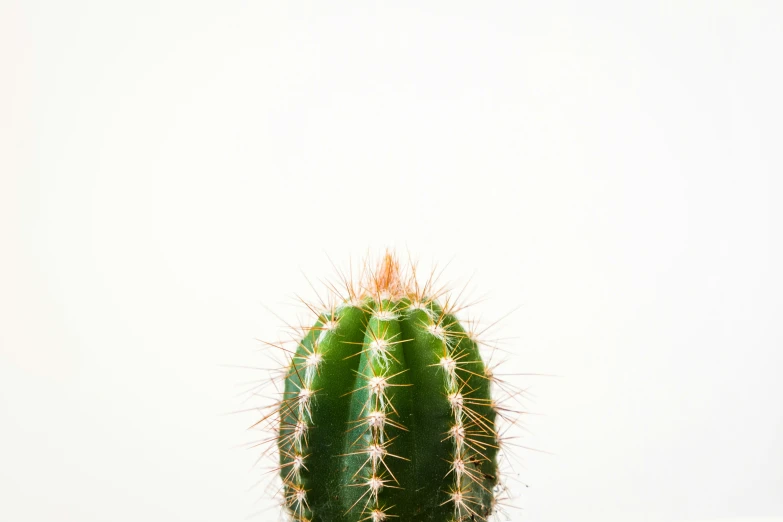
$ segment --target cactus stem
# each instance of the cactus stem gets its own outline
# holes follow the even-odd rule
[[[495,340],[487,341],[477,322],[462,321],[455,316],[470,305],[463,299],[467,286],[451,296],[439,280],[444,268],[436,266],[420,282],[417,278],[418,267],[412,260],[403,272],[396,257],[387,251],[376,267],[365,259],[356,272],[353,264],[332,283],[326,281],[328,295],[319,295],[312,304],[299,299],[316,319],[311,326],[291,327],[295,349],[271,343],[287,359],[282,396],[274,412],[255,424],[276,422],[277,472],[287,513],[294,522],[380,522],[424,520],[435,522],[486,522],[496,510],[501,490],[498,476],[499,448],[503,443],[496,421],[508,419],[514,411],[499,407],[491,394],[495,389],[518,400],[525,392],[498,376],[483,354],[486,346],[496,352]]]

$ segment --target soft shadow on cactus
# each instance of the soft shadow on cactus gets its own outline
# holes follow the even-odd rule
[[[498,512],[504,489],[498,468],[500,441],[498,423],[511,411],[498,405],[492,393],[501,383],[482,359],[480,341],[473,323],[459,321],[456,316],[464,307],[435,282],[434,273],[424,282],[418,281],[414,262],[402,270],[396,257],[388,252],[374,268],[366,260],[358,277],[340,275],[340,286],[329,284],[332,293],[329,303],[307,304],[317,318],[312,326],[300,329],[293,346],[269,343],[287,356],[282,394],[273,411],[255,424],[274,426],[283,505],[289,519],[299,522],[485,521]]]

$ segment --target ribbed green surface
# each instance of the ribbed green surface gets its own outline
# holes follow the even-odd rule
[[[497,483],[495,411],[490,396],[490,383],[477,346],[454,316],[444,313],[436,303],[413,304],[407,299],[377,301],[366,298],[361,305],[345,304],[329,316],[323,314],[297,347],[285,385],[278,445],[286,505],[294,520],[318,522],[391,522],[485,520],[494,507],[493,488]]]

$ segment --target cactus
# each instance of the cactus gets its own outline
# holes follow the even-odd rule
[[[283,396],[276,408],[278,467],[286,513],[297,522],[419,522],[486,521],[495,511],[499,489],[497,407],[491,394],[492,374],[483,361],[475,335],[456,318],[457,308],[431,280],[420,286],[414,269],[404,278],[395,255],[388,253],[374,270],[366,267],[359,283],[343,278],[347,292],[333,305],[313,309],[318,318],[313,326],[303,329],[295,349],[287,350],[289,361],[285,375]]]

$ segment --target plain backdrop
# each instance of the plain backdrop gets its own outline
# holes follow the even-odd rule
[[[242,393],[268,373],[226,366],[267,367],[260,339],[277,339],[283,321],[297,320],[295,296],[316,297],[305,276],[315,282],[369,252],[391,247],[447,268],[443,277],[485,299],[469,311],[508,338],[506,372],[555,374],[514,379],[529,392],[520,443],[515,459],[510,520],[528,522],[738,520],[783,520],[783,476],[783,240],[783,159],[783,3],[774,1],[522,2],[22,1],[2,0],[0,13],[0,521],[273,521],[279,519],[256,450],[245,448],[256,413],[227,414],[264,400]]]

